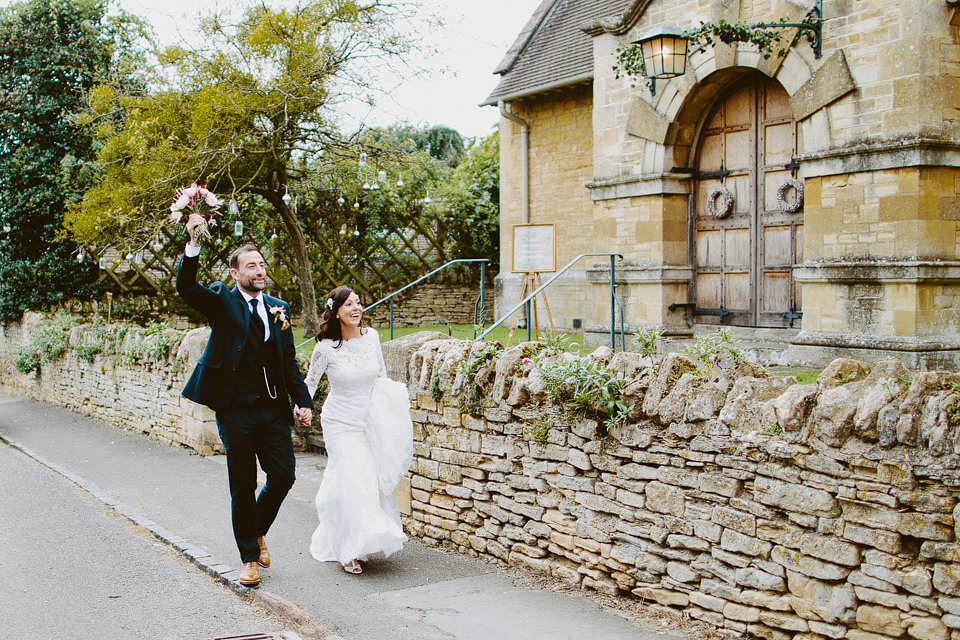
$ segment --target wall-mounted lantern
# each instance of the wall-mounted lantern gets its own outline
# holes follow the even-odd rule
[[[644,67],[644,75],[648,78],[651,95],[655,95],[655,79],[667,79],[683,75],[686,67],[687,39],[683,30],[677,27],[665,26],[659,26],[649,31],[642,37],[634,43],[640,45]]]

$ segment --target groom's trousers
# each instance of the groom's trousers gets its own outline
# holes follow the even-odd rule
[[[257,561],[260,551],[257,538],[265,535],[276,517],[280,505],[295,481],[295,457],[291,434],[291,411],[286,398],[272,400],[264,395],[251,403],[234,402],[224,409],[217,411],[216,416],[220,436],[226,451],[232,512],[232,526],[243,563]],[[266,482],[257,496],[257,461],[266,474]]]

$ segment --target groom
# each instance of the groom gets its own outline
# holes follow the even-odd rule
[[[208,288],[197,283],[199,245],[196,238],[196,227],[206,221],[193,213],[185,224],[190,237],[177,276],[177,290],[183,300],[206,317],[212,330],[204,352],[181,395],[215,410],[218,428],[226,453],[231,498],[233,531],[243,564],[238,580],[242,585],[253,586],[260,583],[259,567],[270,566],[270,556],[263,538],[276,517],[281,503],[295,481],[295,460],[291,432],[293,417],[289,397],[295,402],[297,419],[304,427],[311,422],[313,403],[296,362],[293,332],[288,322],[290,311],[286,302],[263,294],[266,276],[265,261],[256,246],[246,245],[234,251],[230,258],[230,273],[237,285],[233,290],[218,281]],[[257,496],[257,459],[266,474],[266,483]]]

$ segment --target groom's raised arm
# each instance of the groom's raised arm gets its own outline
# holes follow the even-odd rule
[[[195,241],[194,230],[188,225],[188,230],[191,235],[191,240],[186,246],[176,278],[176,288],[183,301],[209,318],[215,314],[219,303],[217,293],[197,282],[200,247]]]

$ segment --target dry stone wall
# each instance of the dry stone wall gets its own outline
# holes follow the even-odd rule
[[[960,546],[957,542],[960,487],[960,373],[912,372],[891,361],[873,365],[838,359],[812,384],[799,384],[747,364],[706,374],[684,355],[670,355],[655,363],[636,354],[597,349],[589,359],[626,377],[627,420],[606,428],[603,419],[575,416],[550,395],[534,361],[541,346],[531,342],[503,351],[486,367],[463,366],[490,344],[455,341],[436,333],[411,335],[383,345],[389,373],[408,383],[415,426],[415,457],[401,502],[410,534],[471,554],[531,568],[584,588],[626,596],[709,623],[728,635],[766,638],[937,639],[960,638]],[[208,338],[206,328],[176,334],[165,356],[129,362],[120,356],[78,358],[74,349],[36,374],[20,375],[6,365],[0,372],[2,390],[69,408],[204,454],[220,450],[213,413],[180,397],[179,391]],[[0,350],[7,361],[31,328],[29,322],[5,327]],[[71,331],[71,343],[80,344],[87,328]],[[143,339],[132,329],[124,340]]]
[[[70,330],[69,347],[63,357],[43,365],[40,370],[26,375],[17,373],[12,364],[14,355],[43,317],[32,313],[26,315],[23,322],[6,324],[0,337],[0,354],[4,361],[0,382],[0,390],[6,393],[64,407],[124,429],[140,432],[160,441],[184,447],[205,455],[223,452],[213,412],[180,396],[180,392],[203,350],[209,335],[209,329],[196,329],[184,332],[170,329],[161,334],[144,336],[142,327],[118,326],[124,337],[111,355],[96,355],[91,362],[79,357],[76,347],[92,338],[88,325],[77,326]],[[165,338],[168,345],[164,355],[131,359],[123,355],[131,351],[127,347],[136,342],[148,346]]]
[[[960,547],[957,543],[959,433],[949,417],[957,412],[956,373],[911,373],[898,364],[836,360],[814,384],[800,385],[746,365],[704,376],[686,356],[670,355],[654,367],[637,355],[600,349],[590,357],[630,377],[626,393],[631,419],[605,433],[601,421],[573,418],[547,395],[536,369],[522,364],[537,347],[528,343],[503,352],[497,361],[467,381],[457,365],[470,357],[471,344],[440,339],[419,345],[407,362],[416,433],[408,527],[416,535],[470,553],[524,566],[608,594],[626,594],[711,624],[729,635],[768,638],[960,638]],[[463,410],[464,400],[480,387],[483,406],[474,418]]]
[[[439,326],[461,324],[474,324],[475,312],[479,313],[479,285],[423,283],[397,296],[394,303],[394,327],[406,327]],[[390,323],[389,304],[385,301],[364,315],[373,326],[388,327]],[[495,290],[489,283],[485,288],[484,301],[486,322],[490,322],[494,317]],[[492,283],[494,278],[490,277],[487,282]]]

